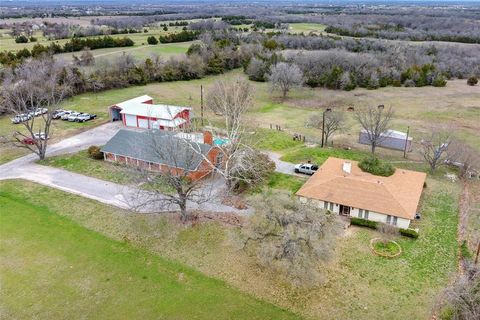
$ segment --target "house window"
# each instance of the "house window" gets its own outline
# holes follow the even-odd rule
[[[392,225],[396,226],[397,224],[397,220],[398,218],[394,216],[393,219]]]
[[[330,211],[333,211],[333,203],[329,203],[330,207]]]
[[[387,224],[391,224],[391,216],[389,215],[388,214],[386,222]]]
[[[359,209],[359,213],[358,217],[361,218],[362,218],[363,213],[363,209]]]
[[[324,204],[324,209],[328,209],[328,202],[325,201]]]
[[[365,210],[364,215],[364,219],[368,219],[369,217],[369,210]]]

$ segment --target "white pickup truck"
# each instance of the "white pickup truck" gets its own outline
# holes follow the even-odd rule
[[[303,164],[298,164],[294,166],[294,169],[295,173],[301,173],[305,174],[312,175],[318,170],[319,166],[314,164],[308,163],[301,163]]]

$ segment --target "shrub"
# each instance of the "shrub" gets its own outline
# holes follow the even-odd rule
[[[37,38],[32,36],[29,38],[30,42],[36,42],[37,40]]]
[[[28,42],[28,38],[26,36],[22,35],[21,35],[15,38],[15,40],[16,43],[26,43]]]
[[[412,229],[408,229],[400,228],[399,230],[401,235],[412,238],[417,239],[419,235],[418,232]]]
[[[154,36],[149,36],[147,39],[148,44],[153,45],[159,44],[158,43],[158,41],[156,37]]]
[[[389,163],[384,162],[379,159],[379,158],[374,157],[370,157],[364,159],[358,164],[361,170],[375,175],[389,177],[387,176],[391,176],[395,171],[395,168]]]
[[[103,159],[103,152],[102,152],[100,147],[98,146],[93,145],[88,148],[88,154],[90,158],[94,159],[99,160]]]
[[[352,217],[351,220],[350,219],[352,225],[355,225],[367,227],[372,229],[376,229],[378,224],[376,221],[367,220],[365,219]]]
[[[443,76],[439,75],[436,75],[432,82],[432,86],[437,87],[443,87],[445,86],[447,82]]]
[[[463,241],[460,247],[461,257],[464,259],[468,259],[472,258],[472,255],[468,247],[466,240],[463,240]]]
[[[468,78],[467,83],[468,85],[473,86],[477,84],[478,82],[478,78],[476,76],[472,76]]]

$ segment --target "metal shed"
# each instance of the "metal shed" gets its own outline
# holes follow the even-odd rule
[[[407,134],[403,132],[393,130],[389,130],[381,136],[383,137],[378,145],[380,147],[403,151],[405,148],[405,143],[407,143],[406,148],[407,152],[412,152],[412,145],[413,139],[409,136],[407,141]],[[367,145],[371,144],[370,140],[368,139],[368,135],[366,131],[362,130],[359,135],[359,143]]]

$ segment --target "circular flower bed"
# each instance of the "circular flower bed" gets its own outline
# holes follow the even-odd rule
[[[396,242],[392,240],[386,240],[379,238],[375,238],[370,240],[370,247],[373,252],[377,255],[388,258],[394,258],[398,256],[402,253],[402,249],[400,245]]]

